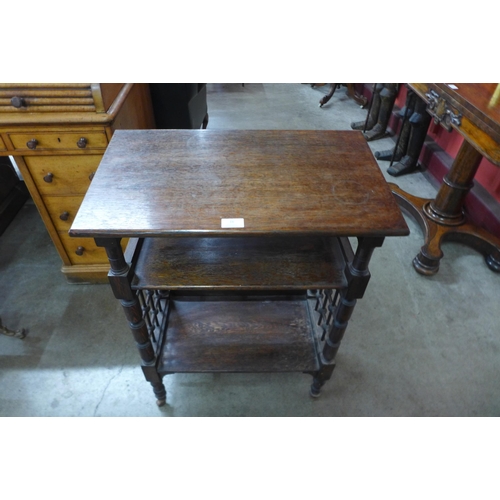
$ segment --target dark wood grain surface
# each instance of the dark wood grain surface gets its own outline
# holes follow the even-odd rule
[[[365,140],[359,131],[265,131],[169,130],[127,131],[117,130],[111,141],[70,231],[71,236],[198,236],[316,234],[370,236],[407,235],[408,229],[399,209]],[[244,228],[221,229],[221,218],[244,218]]]
[[[174,302],[170,317],[166,342],[158,368],[160,373],[169,372],[237,372],[312,371],[318,369],[313,333],[305,300],[281,301],[219,301],[197,302],[180,300]]]
[[[243,285],[246,290],[273,290],[331,288],[339,288],[348,285],[344,274],[345,264],[337,238],[319,237],[290,237],[277,238],[238,237],[214,238],[146,238],[137,262],[132,287],[137,288],[182,290],[239,290]]]
[[[476,115],[481,115],[482,120],[492,128],[498,134],[500,134],[500,100],[494,103],[492,99],[498,83],[456,83],[457,90],[445,84],[438,83],[434,85],[444,92],[445,92],[459,104],[463,107],[462,111],[465,109]]]

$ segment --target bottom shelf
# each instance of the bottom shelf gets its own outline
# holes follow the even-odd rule
[[[159,357],[158,371],[162,374],[185,372],[312,372],[319,369],[313,327],[308,309],[308,300],[304,292],[299,295],[286,295],[272,298],[255,296],[245,300],[227,300],[223,297],[216,298],[180,296],[172,295],[170,301],[170,310],[165,342]]]

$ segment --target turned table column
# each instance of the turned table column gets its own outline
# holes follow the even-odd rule
[[[111,268],[108,275],[109,281],[115,297],[120,301],[129,324],[130,330],[134,338],[141,360],[141,367],[146,379],[151,383],[159,407],[166,403],[166,390],[161,378],[156,369],[156,353],[151,341],[147,325],[143,313],[141,305],[136,293],[132,289],[130,283],[133,272],[125,259],[120,243],[121,238],[95,238],[96,245],[105,248]]]
[[[413,260],[413,265],[416,271],[424,275],[432,275],[438,272],[440,261],[443,256],[441,248],[442,243],[446,241],[456,241],[467,245],[484,254],[486,263],[490,269],[496,272],[500,272],[500,239],[469,221],[463,209],[465,198],[473,185],[473,180],[482,158],[481,154],[468,142],[464,140],[450,171],[445,177],[434,200],[426,200],[411,196],[401,191],[396,185],[391,185],[394,193],[399,198],[403,208],[407,209],[419,222],[425,234],[425,242],[420,251]]]
[[[358,299],[362,298],[370,280],[369,263],[373,252],[376,247],[381,247],[384,241],[384,237],[360,237],[358,241],[358,246],[353,261],[347,263],[345,274],[349,285],[342,291],[338,305],[335,310],[334,319],[328,332],[320,357],[320,369],[313,376],[313,382],[310,388],[310,395],[318,398],[322,386],[330,379],[335,367],[335,359],[348,324]]]
[[[451,169],[448,174],[444,177],[443,182],[435,199],[425,206],[425,213],[432,219],[441,224],[448,225],[458,225],[463,223],[465,219],[463,209],[464,201],[467,194],[473,186],[473,180],[483,156],[474,148],[474,147],[464,140]]]

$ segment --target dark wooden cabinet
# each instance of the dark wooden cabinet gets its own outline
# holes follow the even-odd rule
[[[304,372],[314,377],[310,393],[315,397],[334,371],[335,357],[357,300],[363,296],[370,277],[368,266],[373,250],[382,245],[385,236],[408,235],[406,223],[360,131],[228,131],[116,131],[69,233],[74,237],[94,237],[97,245],[106,249],[111,268],[109,278],[114,295],[121,302],[142,361],[143,374],[153,387],[159,406],[167,400],[162,378],[170,373],[211,372]],[[132,238],[124,255],[120,245],[121,238]],[[353,249],[349,236],[358,241]]]

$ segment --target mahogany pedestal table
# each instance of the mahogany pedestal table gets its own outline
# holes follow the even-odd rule
[[[440,261],[443,256],[441,246],[443,242],[452,241],[463,243],[482,253],[489,268],[496,272],[500,272],[500,238],[475,224],[464,211],[464,204],[466,197],[473,185],[473,180],[483,156],[500,167],[500,105],[492,100],[497,84],[458,84],[455,90],[444,84],[409,84],[410,88],[416,92],[427,104],[427,110],[436,121],[449,130],[455,129],[463,135],[464,141],[448,173],[444,178],[436,197],[432,199],[426,199],[414,196],[402,190],[395,183],[390,185],[402,209],[416,219],[424,234],[424,244],[413,261],[413,266],[418,273],[425,275],[432,275],[438,272]]]
[[[357,300],[362,297],[370,277],[368,266],[373,250],[383,244],[384,237],[406,235],[409,231],[402,214],[360,131],[318,131],[116,130],[70,230],[71,237],[94,237],[97,245],[105,248],[110,262],[109,280],[115,296],[121,303],[140,354],[145,379],[151,383],[159,406],[166,403],[166,391],[162,381],[165,374],[202,372],[304,372],[313,376],[310,394],[316,397],[334,370],[335,357]],[[124,254],[120,244],[120,238],[132,238]],[[358,238],[354,250],[348,237]]]

